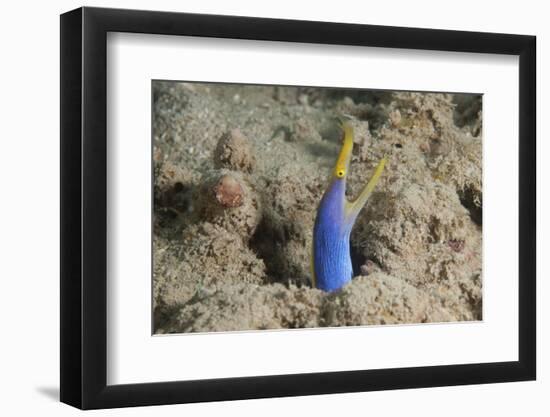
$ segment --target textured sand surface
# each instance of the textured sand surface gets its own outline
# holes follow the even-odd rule
[[[154,244],[153,303],[156,333],[214,331],[480,320],[482,312],[481,244],[482,230],[482,155],[481,96],[441,94],[162,82],[153,83],[154,188]],[[387,154],[387,167],[367,206],[361,212],[351,235],[352,257],[357,277],[340,291],[329,295],[311,287],[310,258],[312,231],[316,210],[339,150],[341,134],[336,117],[350,118],[356,134],[348,187],[350,197],[354,197],[370,177],[378,161]]]

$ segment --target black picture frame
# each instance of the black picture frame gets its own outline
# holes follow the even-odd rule
[[[533,36],[301,21],[225,16],[94,8],[85,7],[61,15],[61,306],[60,310],[61,330],[61,401],[82,409],[88,409],[336,393],[532,380],[536,378],[536,40]],[[106,41],[108,32],[122,32],[278,41],[515,55],[519,57],[519,294],[519,361],[506,362],[264,376],[120,385],[107,386],[106,300],[107,296],[106,248],[107,240],[107,182]]]

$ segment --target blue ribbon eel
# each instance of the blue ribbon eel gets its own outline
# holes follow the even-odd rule
[[[330,178],[330,182],[319,204],[313,231],[312,258],[312,266],[313,286],[327,292],[337,291],[353,278],[353,274],[350,250],[350,236],[352,228],[359,213],[364,206],[380,178],[386,162],[385,157],[379,162],[372,177],[355,200],[349,202],[345,195],[346,181],[351,159],[353,146],[353,128],[347,123],[343,123],[344,139],[336,164]]]

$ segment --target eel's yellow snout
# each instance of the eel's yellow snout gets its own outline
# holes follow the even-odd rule
[[[353,149],[353,129],[349,123],[344,122],[342,126],[344,133],[344,139],[337,161],[334,169],[333,176],[342,180],[346,175],[348,171]]]
[[[344,140],[332,175],[337,179],[344,179],[348,173],[352,155],[354,134],[352,126],[347,122],[343,122],[342,127],[344,131]],[[370,180],[363,188],[355,200],[349,201],[346,200],[346,209],[351,218],[355,218],[368,199],[370,195],[379,181],[387,161],[387,157],[384,156],[379,162]]]

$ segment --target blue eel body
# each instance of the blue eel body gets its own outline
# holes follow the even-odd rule
[[[330,292],[338,289],[352,279],[353,274],[349,239],[352,227],[351,221],[346,221],[345,210],[345,180],[336,180],[331,182],[320,203],[318,210],[314,228],[314,238],[313,243],[315,280],[317,288]]]
[[[346,178],[349,168],[353,144],[353,130],[348,124],[344,124],[344,141],[328,187],[321,200],[318,209],[313,231],[312,262],[313,283],[315,287],[327,292],[337,291],[352,279],[353,273],[350,251],[350,236],[352,228],[358,215],[378,181],[384,167],[386,159],[382,159],[369,182],[354,201],[348,201],[345,195],[346,185]]]

